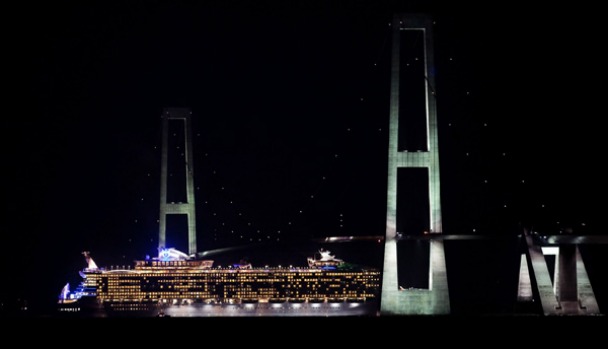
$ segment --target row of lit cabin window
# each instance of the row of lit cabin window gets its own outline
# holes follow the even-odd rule
[[[292,287],[289,285],[285,288],[274,288],[242,289],[222,288],[224,289],[210,289],[212,290],[205,289],[187,290],[181,289],[146,290],[136,289],[114,288],[110,288],[106,290],[101,289],[98,293],[101,295],[106,294],[135,294],[174,293],[182,294],[193,293],[204,293],[227,292],[237,293],[242,292],[248,292],[261,294],[263,293],[286,292],[316,292],[325,290],[336,289],[341,292],[346,293],[361,291],[365,291],[366,289],[347,287],[345,288],[338,285],[330,285],[326,287],[318,286],[320,287],[313,287],[304,289],[300,288]]]
[[[208,284],[199,285],[193,284],[189,285],[159,284],[143,287],[140,285],[128,285],[130,286],[120,285],[108,284],[106,288],[111,289],[138,290],[142,289],[146,290],[153,289],[161,289],[184,290],[186,291],[192,289],[215,289],[219,288],[230,289],[263,289],[262,285],[251,284],[249,285],[236,285],[232,284],[214,285],[206,285]],[[347,289],[354,288],[379,286],[378,284],[368,283],[350,284],[346,285],[339,283],[324,283],[320,284],[316,283],[301,284],[297,283],[288,283],[284,284],[279,283],[271,285],[271,289],[280,288],[298,288],[302,289],[313,288],[320,288],[327,287],[334,288],[338,287]],[[103,287],[97,289],[103,289]]]
[[[287,282],[291,283],[308,282],[322,282],[326,283],[331,282],[364,282],[367,280],[380,280],[373,278],[358,278],[354,280],[350,280],[335,278],[331,279],[327,278],[317,279],[318,278],[289,279],[289,280],[277,278],[222,278],[219,280],[230,282],[238,282],[242,283],[251,282]],[[150,281],[154,281],[158,283],[180,283],[189,284],[204,281],[209,282],[210,280],[217,281],[212,279],[207,278],[203,279],[199,278],[193,279],[173,279],[139,278],[135,279],[127,278],[111,278],[105,282],[113,284],[119,283],[122,284],[140,284],[143,280],[150,284]],[[95,285],[95,282],[91,282],[87,285]],[[97,283],[103,282],[101,279]]]
[[[150,271],[143,273],[127,274],[122,274],[104,273],[103,276],[123,276],[128,275],[139,276],[143,275],[146,276],[158,276],[159,274],[166,274],[172,276],[176,274],[182,275],[193,274],[204,274],[217,276],[228,275],[234,276],[235,275],[253,276],[270,275],[286,277],[319,276],[323,275],[328,276],[336,276],[340,277],[353,276],[368,276],[379,275],[379,272],[321,272],[321,271],[312,273],[310,272],[300,272],[278,271],[267,272],[253,270],[242,270],[236,269],[229,272],[216,270],[202,269],[192,269],[190,270],[168,270],[164,273],[162,270],[156,271]],[[233,271],[239,271],[236,273]]]
[[[291,282],[293,282],[294,277],[284,278],[279,278],[275,277],[271,278],[267,275],[250,275],[233,277],[235,276],[228,277],[225,275],[211,275],[211,277],[203,278],[198,277],[194,279],[190,277],[180,278],[182,277],[163,278],[159,278],[159,276],[140,276],[126,277],[118,274],[116,277],[108,277],[107,282],[128,282],[137,283],[142,281],[140,280],[154,280],[162,282],[168,282],[183,281],[181,282],[216,279],[245,282],[246,281],[258,281],[258,280],[279,282],[287,279]],[[349,281],[353,281],[351,277],[345,276],[347,277],[321,278],[302,278],[294,281],[319,281],[326,282],[347,280]],[[380,278],[358,276],[354,280],[371,280],[378,279]],[[93,282],[95,281],[91,280],[89,281]]]
[[[116,293],[100,294],[98,298],[105,299],[144,299],[167,298],[213,298],[218,295],[213,294],[209,292],[195,292],[177,295],[172,292],[158,292],[142,293],[118,292]],[[237,293],[227,292],[223,292],[223,298],[273,298],[271,297],[280,298],[293,297],[297,298],[318,297],[330,296],[328,293],[316,292],[303,293],[295,292],[288,294],[282,294],[276,291],[272,292],[235,292]],[[354,297],[373,297],[373,294],[363,293],[360,294],[354,291],[346,292],[340,292],[336,290],[333,292],[333,296]]]

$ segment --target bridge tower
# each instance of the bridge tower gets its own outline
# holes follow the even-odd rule
[[[191,119],[192,113],[190,109],[184,108],[165,108],[161,116],[162,120],[162,144],[161,167],[160,209],[159,228],[159,249],[167,247],[166,242],[167,215],[187,215],[188,239],[188,254],[197,254],[195,203],[193,173],[193,145],[191,133]],[[183,146],[184,150],[186,202],[167,202],[168,193],[169,141],[169,120],[177,120],[183,122],[184,128],[184,142]]]
[[[433,24],[430,16],[415,14],[395,14],[392,23],[392,48],[389,139],[386,236],[381,301],[381,314],[387,315],[430,314],[446,314],[450,312],[450,307],[443,240],[439,236],[442,232],[442,224],[440,194],[440,182],[437,115],[434,87],[435,87],[433,37]],[[400,289],[398,282],[397,243],[399,239],[397,232],[397,203],[398,169],[419,168],[426,169],[426,175],[428,179],[430,252],[428,289]],[[419,92],[424,94],[425,142],[424,146],[414,151],[401,150],[399,132],[400,126],[404,132],[407,125],[400,125],[400,116],[408,111],[399,104],[404,100],[400,94],[400,88],[404,83],[400,70],[402,66],[400,51],[405,31],[420,31],[422,36],[423,54],[422,58],[424,79],[419,85],[425,90]]]

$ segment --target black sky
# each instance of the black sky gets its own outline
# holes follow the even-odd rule
[[[200,250],[262,239],[270,240],[333,235],[383,235],[385,222],[390,32],[388,25],[394,12],[426,12],[435,18],[438,114],[440,135],[444,231],[453,234],[507,234],[526,224],[551,232],[570,227],[579,232],[599,233],[603,205],[591,201],[603,197],[603,158],[600,153],[603,90],[596,85],[604,71],[596,14],[586,7],[531,8],[510,1],[486,7],[440,7],[417,2],[353,2],[349,4],[292,2],[258,2],[254,5],[230,2],[200,4],[156,3],[43,5],[14,9],[15,25],[8,41],[9,113],[1,120],[5,135],[3,181],[5,202],[1,230],[11,251],[2,257],[3,268],[16,262],[32,273],[42,262],[54,272],[45,281],[58,289],[79,262],[81,250],[94,250],[117,263],[153,253],[156,246],[159,186],[160,113],[164,107],[190,107],[195,115],[195,173]],[[17,294],[31,294],[28,273],[12,272]]]

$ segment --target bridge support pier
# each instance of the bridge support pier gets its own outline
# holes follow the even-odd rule
[[[576,244],[562,244],[557,247],[542,247],[534,243],[533,237],[526,232],[525,236],[526,248],[526,266],[522,258],[522,265],[520,269],[520,284],[518,300],[522,301],[529,300],[525,285],[534,285],[533,293],[535,298],[540,301],[544,315],[601,315],[579,248]],[[544,255],[555,255],[555,262],[554,277],[552,282]]]

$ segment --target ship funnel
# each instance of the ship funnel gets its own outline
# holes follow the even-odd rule
[[[98,269],[98,267],[94,261],[90,256],[90,255],[89,251],[84,251],[83,254],[88,264],[88,269]]]

